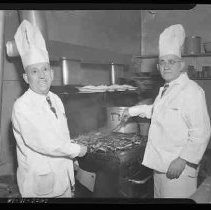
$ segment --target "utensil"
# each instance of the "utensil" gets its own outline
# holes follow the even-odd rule
[[[122,115],[124,111],[127,107],[107,107],[107,128],[112,132],[129,133],[137,133],[138,130],[137,123],[135,122],[128,121],[128,118],[124,119],[123,120]]]
[[[124,121],[120,121],[120,122],[113,130],[112,128],[112,132],[117,132],[126,125],[126,122]]]

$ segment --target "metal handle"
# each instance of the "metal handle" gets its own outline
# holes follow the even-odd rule
[[[116,82],[116,75],[115,66],[112,62],[111,67],[111,85],[114,85]]]
[[[136,184],[143,184],[147,182],[151,177],[152,179],[152,175],[149,175],[149,176],[142,180],[128,179],[128,181],[133,183]]]

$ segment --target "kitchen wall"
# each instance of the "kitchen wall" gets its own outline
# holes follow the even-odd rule
[[[104,63],[104,61],[112,62],[108,55],[113,52],[120,53],[123,55],[127,55],[140,54],[141,32],[141,12],[134,10],[123,10],[125,11],[117,10],[79,10],[81,11],[73,10],[68,11],[46,11],[46,17],[48,25],[48,34],[49,40],[54,40],[54,42],[63,42],[71,44],[73,50],[76,44],[79,47],[84,46],[79,51],[75,48],[75,52],[71,53],[69,58],[81,59],[80,55],[86,60],[92,60],[92,57],[96,57],[95,62]],[[110,72],[109,68],[101,66],[96,64],[97,65],[80,65],[77,69],[78,75],[84,75],[85,80],[83,84],[109,84]],[[93,50],[93,53],[90,49],[90,53],[86,53],[89,48],[93,48],[98,49],[97,51]],[[73,76],[72,80],[79,80]],[[104,54],[100,49],[106,50]],[[125,62],[123,57],[122,62]]]
[[[210,14],[211,5],[207,4],[197,4],[193,9],[189,10],[152,10],[154,11],[147,10],[143,10],[141,15],[142,23],[142,34],[141,47],[142,45],[141,51],[141,55],[158,55],[158,44],[159,34],[167,27],[173,24],[182,24],[184,27],[186,32],[186,36],[198,36],[202,37],[202,43],[211,41],[210,25],[210,21],[211,13]],[[155,65],[156,59],[145,59],[139,66],[139,71],[151,71],[152,69],[156,71]],[[207,58],[208,62],[211,58]],[[202,46],[202,53],[204,50]]]
[[[191,10],[176,11],[162,10],[150,12],[146,10],[145,11],[127,10],[97,10],[91,11],[83,10],[79,11],[75,10],[63,11],[50,10],[46,11],[46,16],[48,28],[48,36],[50,40],[83,46],[113,51],[118,53],[136,55],[148,55],[157,53],[158,34],[166,27],[172,24],[178,23],[182,23],[186,29],[188,35],[197,35],[202,37],[204,41],[211,41],[210,24],[211,12],[211,5],[198,5]],[[14,149],[14,140],[11,131],[11,126],[10,121],[12,106],[15,100],[23,91],[26,87],[23,82],[21,74],[22,68],[19,58],[7,58],[5,52],[3,88],[2,105],[1,134],[0,151],[0,174],[14,173],[15,160]],[[5,42],[12,39],[19,24],[18,18],[16,10],[7,10],[5,20]],[[133,59],[133,66],[136,71],[148,71],[154,69],[154,61],[147,59],[147,64],[139,60]],[[55,80],[54,84],[60,84],[61,80],[61,73],[60,68],[55,67]],[[211,85],[211,81],[207,81],[205,90],[207,95]],[[210,99],[208,105],[211,107]],[[208,56],[207,63],[210,60]]]
[[[11,116],[12,106],[16,98],[22,93],[22,89],[21,76],[22,71],[19,59],[8,59],[4,51],[4,71],[2,92],[1,121],[1,131],[0,154],[0,174],[6,174],[13,173],[16,158],[14,154],[15,144],[11,130],[10,118]],[[16,11],[7,11],[5,15],[5,42],[12,39],[19,23]]]
[[[210,14],[211,5],[207,4],[197,4],[193,9],[189,10],[155,10],[151,13],[145,10],[142,13],[142,54],[147,55],[153,54],[157,54],[158,47],[157,42],[158,44],[159,34],[168,26],[175,24],[181,24],[184,26],[187,36],[201,36],[203,41],[204,42],[211,41],[210,26],[210,18],[211,12]]]
[[[48,28],[48,35],[50,40],[60,41],[69,43],[73,43],[78,45],[97,48],[100,49],[105,49],[125,54],[132,54],[140,52],[141,24],[140,16],[141,12],[137,10],[79,10],[81,11],[74,10],[66,11],[64,10],[60,11],[56,11],[46,11],[47,16]]]
[[[49,40],[70,44],[75,47],[79,46],[78,48],[83,47],[98,48],[101,55],[108,55],[110,51],[125,54],[135,53],[140,54],[140,37],[141,33],[140,28],[140,11],[108,11],[104,10],[88,11],[54,11],[45,11],[48,26],[47,30]],[[16,167],[15,144],[11,128],[10,118],[13,104],[17,97],[19,97],[27,87],[24,83],[22,77],[22,65],[19,58],[8,58],[5,52],[3,86],[2,107],[1,131],[0,152],[0,175],[3,174],[14,173]],[[109,78],[109,73],[107,69],[104,72],[103,68],[97,72],[96,66],[90,69],[90,65],[84,65],[82,64],[79,70],[80,75],[83,75],[83,79],[84,83],[91,83],[98,84],[108,82]],[[7,10],[5,13],[5,44],[8,40],[12,40],[19,24],[18,15],[16,10]],[[52,66],[55,70],[55,79],[52,85],[61,85],[62,81],[61,68],[57,66]],[[108,50],[104,54],[102,50]],[[80,54],[77,51],[76,54]]]

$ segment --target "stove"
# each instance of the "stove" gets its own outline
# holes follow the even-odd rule
[[[86,171],[96,173],[96,178],[95,189],[91,196],[96,197],[142,197],[149,193],[148,187],[144,184],[148,184],[148,180],[152,181],[152,171],[141,164],[143,158],[147,137],[129,133],[113,133],[93,132],[86,135],[80,135],[78,138],[74,139],[76,143],[87,145],[89,148],[89,152],[83,157],[77,159],[79,163],[80,168]],[[143,190],[148,192],[143,193]],[[150,184],[152,188],[152,183]]]
[[[106,131],[97,131],[88,133],[84,135],[79,135],[76,139],[75,137],[74,142],[88,146],[89,150],[89,152],[93,153],[98,152],[106,153],[109,152],[122,151],[127,150],[147,142],[147,138],[146,137],[138,135],[135,133],[127,133],[109,132],[105,130]]]

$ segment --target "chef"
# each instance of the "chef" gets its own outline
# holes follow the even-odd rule
[[[152,105],[139,105],[128,108],[123,115],[122,120],[126,120],[131,116],[137,116],[151,118],[151,123],[148,135],[148,140],[142,164],[154,170],[154,198],[187,198],[193,194],[197,187],[197,178],[200,162],[208,144],[210,137],[210,121],[207,109],[205,94],[202,88],[195,82],[189,79],[186,72],[184,71],[185,63],[181,56],[181,52],[185,37],[185,32],[182,25],[176,24],[167,28],[160,34],[159,41],[159,59],[158,68],[162,77],[165,81],[165,85],[159,89],[159,93]]]
[[[23,79],[29,85],[29,89],[19,98],[15,101],[12,112],[12,120],[13,130],[17,145],[17,159],[18,161],[17,176],[18,187],[22,197],[72,197],[75,182],[74,177],[73,158],[77,156],[81,157],[85,155],[87,151],[87,147],[71,142],[64,107],[59,97],[49,90],[54,77],[54,73],[49,64],[49,58],[45,43],[39,28],[32,24],[25,19],[18,28],[14,37],[17,48],[21,58],[24,70]]]

